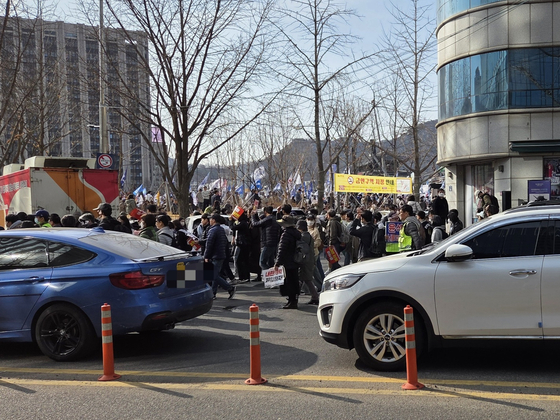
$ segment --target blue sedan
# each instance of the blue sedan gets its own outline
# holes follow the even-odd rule
[[[101,333],[101,307],[105,302],[111,305],[113,335],[119,335],[133,332],[154,331],[173,328],[176,323],[202,315],[211,309],[213,300],[212,289],[204,282],[201,258],[191,256],[178,249],[131,235],[118,232],[106,232],[101,229],[37,228],[0,231],[0,340],[27,342],[35,341],[45,355],[57,361],[67,361],[86,356],[97,347]]]

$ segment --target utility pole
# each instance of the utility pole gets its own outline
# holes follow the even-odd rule
[[[100,12],[99,19],[99,86],[100,93],[99,104],[99,118],[100,152],[103,153],[109,153],[108,133],[107,126],[107,109],[105,105],[105,82],[104,78],[105,68],[105,57],[103,48],[105,44],[104,23],[103,0],[99,0],[99,8]]]

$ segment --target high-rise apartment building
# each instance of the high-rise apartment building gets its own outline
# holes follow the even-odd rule
[[[438,146],[438,163],[447,167],[445,183],[450,204],[461,209],[468,224],[475,219],[476,190],[485,190],[495,195],[504,207],[514,206],[531,198],[529,181],[551,181],[551,197],[560,196],[560,1],[526,0],[438,0],[438,29],[439,122],[437,126]]]
[[[0,36],[0,100],[6,113],[0,116],[0,142],[4,143],[3,149],[13,163],[34,155],[74,157],[95,157],[100,150],[99,112],[100,92],[98,28],[81,24],[10,18]],[[108,132],[110,152],[119,157],[121,174],[126,173],[124,189],[130,191],[143,184],[147,189],[156,189],[161,182],[160,170],[140,133],[151,138],[151,126],[137,118],[139,106],[150,107],[149,77],[144,65],[148,58],[148,40],[142,32],[129,32],[126,37],[122,31],[105,29],[106,97],[104,103],[108,108]]]

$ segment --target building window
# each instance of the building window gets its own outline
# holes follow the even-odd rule
[[[442,22],[449,17],[469,9],[493,3],[504,0],[438,0],[437,5],[437,11],[438,23]]]
[[[516,49],[477,55],[452,62],[442,67],[438,72],[439,82],[439,121],[449,118],[479,112],[507,109],[540,108],[547,107],[560,107],[560,48],[541,48],[537,49]]]

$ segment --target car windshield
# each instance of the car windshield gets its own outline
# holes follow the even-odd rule
[[[421,255],[427,252],[431,252],[442,247],[445,247],[447,243],[451,240],[456,241],[459,237],[469,236],[472,231],[479,229],[484,225],[490,221],[493,217],[488,217],[479,222],[475,223],[464,229],[463,229],[453,236],[449,236],[445,239],[436,243],[431,243],[426,245],[420,250],[416,252],[409,254],[409,256]]]
[[[136,260],[166,256],[185,253],[183,251],[161,243],[149,240],[132,235],[119,233],[117,234],[106,233],[100,234],[90,235],[80,238],[81,242],[107,251],[129,259]]]

